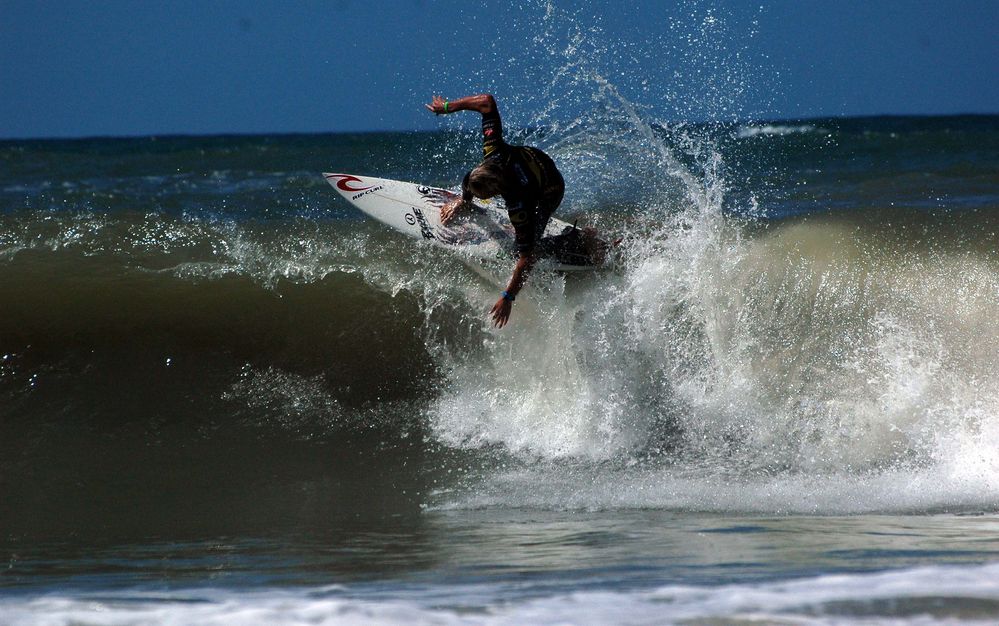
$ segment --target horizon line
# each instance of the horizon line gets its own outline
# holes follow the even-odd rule
[[[448,132],[453,131],[442,129],[368,129],[358,130],[273,131],[188,133],[180,132],[120,134],[22,136],[0,136],[0,142],[43,141],[132,140],[141,139],[153,140],[162,139],[193,138],[268,137],[339,135],[408,134]],[[752,124],[801,123],[840,120],[886,119],[890,118],[911,119],[988,117],[999,117],[999,112],[984,113],[980,112],[916,114],[898,113],[851,115],[834,115],[780,118],[748,118],[725,121],[674,121],[665,124],[727,125]],[[663,126],[663,122],[651,122],[652,125]]]

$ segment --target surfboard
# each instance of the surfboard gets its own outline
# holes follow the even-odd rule
[[[445,226],[440,221],[440,211],[445,203],[457,196],[450,190],[415,183],[372,177],[338,173],[323,173],[324,178],[339,194],[358,210],[407,236],[473,259],[486,260],[514,260],[516,256],[514,228],[500,199],[475,200],[475,211],[465,212]],[[581,245],[558,245],[558,250],[547,257],[543,255],[539,261],[546,268],[561,271],[592,270],[599,266],[583,252]],[[554,237],[561,243],[571,237],[574,226],[552,217],[543,237]]]

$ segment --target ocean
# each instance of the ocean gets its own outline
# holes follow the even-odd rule
[[[652,121],[607,89],[607,106],[567,124],[509,126],[510,141],[540,146],[554,157],[567,179],[567,196],[557,216],[623,239],[608,267],[572,276],[539,270],[517,301],[508,327],[493,330],[486,315],[499,290],[451,254],[398,235],[354,210],[324,182],[321,171],[344,172],[454,187],[479,154],[473,120],[435,132],[0,141],[0,624],[997,624],[999,609],[999,116],[885,117],[710,123]]]

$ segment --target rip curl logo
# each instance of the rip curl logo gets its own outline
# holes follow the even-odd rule
[[[377,186],[369,188],[368,187],[366,191],[362,191],[351,196],[351,200],[356,200],[360,198],[369,194],[374,193],[383,189],[383,186]]]
[[[363,180],[355,176],[339,174],[329,176],[326,178],[336,179],[336,187],[341,190],[352,193],[362,192],[371,189],[374,185],[362,186],[352,186],[352,183],[359,183],[363,185]]]

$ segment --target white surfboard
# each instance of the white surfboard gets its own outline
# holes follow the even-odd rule
[[[516,256],[514,229],[501,200],[475,200],[477,211],[458,217],[447,226],[440,224],[440,209],[449,200],[457,196],[449,190],[400,181],[348,174],[324,173],[326,181],[357,209],[398,231],[408,236],[468,257],[485,260],[513,260]],[[598,267],[582,254],[559,254],[559,259],[540,259],[545,268],[562,271],[592,270]],[[552,217],[545,231],[545,236],[560,235],[572,225]]]

